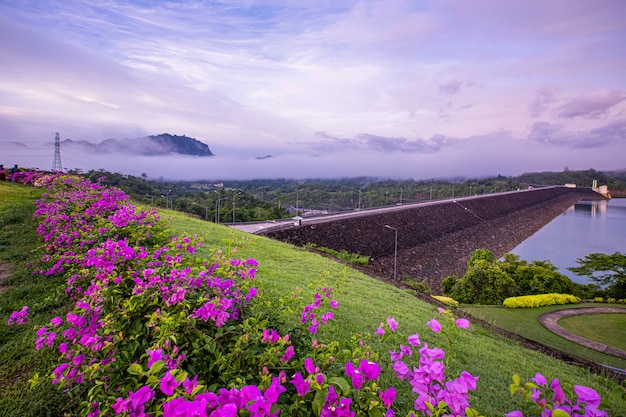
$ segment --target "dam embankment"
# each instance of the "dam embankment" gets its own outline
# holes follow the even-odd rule
[[[395,231],[384,226],[387,225],[397,229],[397,275],[399,279],[405,276],[427,282],[434,293],[441,293],[441,281],[451,275],[464,276],[469,256],[474,250],[483,248],[489,250],[499,257],[510,251],[576,202],[583,200],[603,200],[603,196],[587,188],[548,187],[535,189],[436,202],[420,205],[408,205],[398,209],[374,213],[362,212],[349,217],[266,232],[266,236],[300,246],[310,243],[329,248],[369,256],[370,261],[364,272],[384,280],[391,280],[393,276],[395,245]]]

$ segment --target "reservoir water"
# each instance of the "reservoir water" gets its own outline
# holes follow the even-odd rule
[[[591,253],[600,253],[611,254],[617,252],[626,253],[626,198],[603,201],[581,201],[568,209],[510,252],[529,262],[535,260],[549,261],[558,268],[559,272],[567,276],[574,281],[583,284],[590,283],[587,279],[571,272],[566,268],[578,266],[577,259]]]

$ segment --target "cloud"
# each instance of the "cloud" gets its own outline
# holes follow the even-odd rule
[[[569,100],[557,108],[557,117],[567,119],[571,119],[579,117],[586,118],[599,118],[607,115],[608,110],[614,106],[626,100],[626,95],[624,91],[613,89],[602,89],[583,94],[575,98]]]
[[[359,134],[351,138],[344,138],[336,137],[325,132],[317,132],[316,135],[319,140],[305,143],[309,148],[317,152],[331,153],[331,152],[352,150],[381,152],[386,153],[396,152],[407,153],[433,153],[453,144],[455,139],[446,137],[443,135],[435,135],[429,139],[409,139],[402,137],[387,137],[366,133]]]
[[[546,87],[542,87],[536,91],[535,96],[533,100],[529,106],[529,111],[532,118],[535,118],[540,116],[548,109],[550,105],[558,101],[557,93],[553,89]]]
[[[610,121],[604,125],[585,131],[577,131],[568,129],[567,125],[561,123],[539,122],[533,124],[528,139],[537,142],[561,147],[577,149],[588,149],[592,148],[603,149],[607,154],[614,152],[617,147],[626,143],[626,119],[619,119]]]
[[[460,92],[463,82],[462,82],[458,80],[452,80],[445,83],[439,85],[439,94],[446,95],[454,95]]]

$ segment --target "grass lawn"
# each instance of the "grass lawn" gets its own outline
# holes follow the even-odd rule
[[[626,360],[607,355],[582,346],[561,337],[549,331],[539,323],[538,318],[541,314],[558,309],[567,309],[579,307],[593,307],[606,306],[626,308],[626,305],[612,304],[583,303],[574,305],[564,305],[522,309],[509,309],[499,306],[478,306],[462,305],[461,309],[476,317],[496,326],[520,335],[526,338],[563,351],[588,360],[626,370]],[[612,329],[612,333],[619,334],[618,329]],[[624,333],[622,330],[622,340]]]
[[[567,330],[581,336],[619,349],[626,350],[626,314],[601,314],[585,315],[565,317],[559,320],[558,324]]]
[[[335,321],[324,330],[319,339],[345,341],[356,333],[372,334],[381,322],[392,316],[399,322],[398,341],[406,345],[406,337],[419,331],[423,343],[446,348],[445,336],[433,334],[426,324],[429,319],[437,316],[436,308],[395,287],[374,279],[323,256],[263,237],[249,234],[163,209],[161,216],[175,234],[185,233],[202,235],[205,241],[199,256],[205,255],[214,250],[222,250],[242,259],[255,258],[259,263],[256,284],[261,298],[277,298],[291,293],[298,287],[312,293],[323,281],[334,288],[333,296],[340,304]],[[9,287],[0,294],[0,416],[72,415],[72,401],[80,401],[80,391],[65,396],[48,383],[39,384],[36,393],[29,390],[27,381],[36,371],[43,377],[58,363],[49,350],[34,351],[34,328],[62,313],[68,302],[59,288],[63,288],[63,279],[34,276],[26,264],[36,265],[43,252],[31,218],[32,202],[36,197],[32,190],[18,185],[0,184],[0,261],[11,265],[13,272],[8,281]],[[614,381],[522,347],[515,342],[473,324],[471,331],[461,331],[447,354],[453,356],[446,371],[447,376],[454,377],[464,370],[479,376],[478,387],[472,397],[472,406],[485,416],[500,416],[520,406],[509,395],[512,374],[519,374],[524,380],[540,372],[548,378],[558,378],[566,390],[573,385],[591,386],[599,392],[610,416],[626,415],[625,390]],[[405,415],[414,398],[407,384],[399,385],[391,371],[383,371],[383,382],[396,385],[399,390],[397,403],[403,407],[397,415]],[[31,320],[27,326],[6,326],[11,311],[18,310],[23,305],[31,306]],[[381,362],[388,361],[388,351],[398,347],[372,339],[372,345],[381,352]]]

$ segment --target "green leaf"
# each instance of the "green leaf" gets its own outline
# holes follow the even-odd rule
[[[369,417],[383,417],[383,415],[382,411],[378,408],[372,408],[374,409],[370,409],[368,412]]]
[[[322,408],[325,403],[325,399],[327,395],[327,390],[320,390],[322,391],[317,391],[314,399],[311,405],[312,405],[313,410],[314,414],[319,416],[321,413]]]
[[[160,371],[164,366],[164,361],[160,360],[155,362],[151,365],[149,372],[152,375],[159,373]]]
[[[143,369],[141,365],[134,363],[129,366],[128,371],[131,375],[135,375],[137,376],[142,374],[143,373]]]
[[[557,409],[552,412],[552,417],[570,417],[570,414],[568,413],[563,410]]]
[[[332,384],[336,386],[341,390],[343,395],[347,396],[350,392],[350,386],[349,384],[344,378],[340,377],[334,377],[329,380],[330,384]]]

